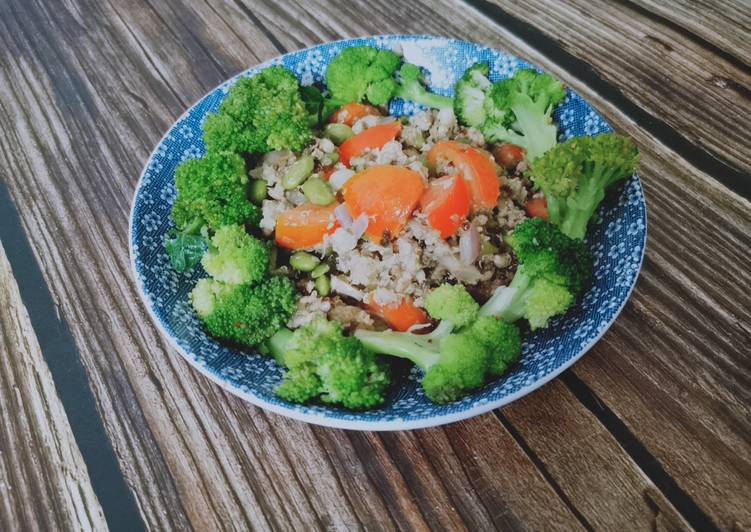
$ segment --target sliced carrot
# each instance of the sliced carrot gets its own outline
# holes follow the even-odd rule
[[[469,187],[471,195],[473,209],[491,209],[496,206],[500,195],[500,182],[497,175],[496,166],[487,152],[471,146],[454,141],[442,141],[435,144],[429,152],[427,157],[429,165],[436,168],[439,160],[449,161],[461,172]]]
[[[419,202],[421,211],[425,213],[431,226],[440,232],[441,237],[445,239],[456,234],[469,213],[470,207],[470,195],[468,187],[462,176],[458,174],[454,176],[447,176],[432,181],[427,189],[423,194]]]
[[[275,239],[278,245],[290,249],[302,249],[312,247],[322,242],[325,235],[333,233],[337,226],[334,211],[338,204],[336,202],[327,206],[319,206],[312,203],[306,203],[292,209],[282,212],[278,217],[276,222]]]
[[[533,217],[541,218],[547,221],[548,217],[547,203],[545,198],[534,198],[527,201],[526,206],[526,211],[529,216]]]
[[[356,121],[365,116],[372,115],[380,116],[381,114],[377,108],[370,105],[354,102],[352,102],[344,105],[334,112],[329,119],[329,123],[343,123],[347,125],[352,126]]]
[[[342,190],[344,200],[353,219],[357,219],[363,213],[368,216],[369,222],[366,235],[376,242],[381,242],[386,232],[392,237],[398,235],[404,227],[423,193],[425,187],[422,176],[418,173],[405,167],[387,165],[369,167],[348,180]]]
[[[374,313],[384,319],[391,328],[398,331],[406,331],[414,325],[424,323],[429,323],[430,319],[424,310],[416,306],[410,297],[403,298],[400,303],[393,303],[385,305],[378,305],[371,296],[368,302],[368,308]]]
[[[343,142],[339,147],[340,161],[345,165],[349,167],[351,158],[355,157],[363,153],[367,149],[382,148],[384,145],[393,140],[398,136],[402,128],[402,124],[397,121],[377,125],[365,130]]]

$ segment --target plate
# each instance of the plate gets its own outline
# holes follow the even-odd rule
[[[329,406],[291,404],[276,397],[273,391],[283,372],[274,361],[251,350],[239,350],[227,347],[208,336],[190,306],[188,295],[198,279],[206,274],[199,268],[183,275],[173,271],[162,243],[171,226],[170,209],[175,196],[174,173],[179,162],[205,154],[200,129],[206,114],[217,111],[222,100],[239,76],[249,76],[270,65],[282,65],[295,73],[303,85],[322,81],[327,64],[345,47],[365,45],[402,51],[406,61],[426,68],[431,91],[451,95],[454,84],[467,66],[482,61],[490,63],[492,81],[511,76],[517,69],[535,67],[515,56],[477,44],[434,36],[390,35],[337,41],[286,54],[241,73],[210,92],[180,117],[156,146],[137,184],[130,220],[130,249],[135,278],[148,311],[182,356],[206,376],[230,392],[262,408],[303,421],[326,426],[362,430],[400,430],[434,426],[464,419],[498,408],[542,386],[578,360],[609,328],[627,301],[640,271],[646,242],[646,211],[642,187],[637,174],[609,192],[590,227],[587,241],[595,259],[595,284],[566,315],[553,320],[547,329],[526,335],[521,360],[510,373],[459,401],[444,405],[433,404],[422,394],[417,371],[405,372],[382,408],[360,413]],[[611,131],[609,124],[576,93],[568,89],[566,98],[554,113],[562,139]],[[410,114],[420,109],[415,104],[398,100],[391,103],[391,114]]]

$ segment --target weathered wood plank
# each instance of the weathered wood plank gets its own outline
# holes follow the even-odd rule
[[[601,77],[614,85],[639,106],[667,123],[690,141],[745,172],[751,171],[748,155],[751,144],[751,131],[738,125],[751,118],[751,69],[740,67],[677,30],[667,26],[624,3],[605,0],[567,0],[563,2],[552,0],[535,0],[525,3],[522,13],[513,0],[491,0],[496,4],[551,36],[566,50],[589,63]],[[724,31],[738,41],[748,40],[739,27],[727,26]]]
[[[67,419],[19,292],[4,250],[0,242],[0,530],[107,530],[107,525]]]
[[[635,4],[674,23],[685,31],[690,32],[723,50],[745,64],[751,66],[751,43],[747,37],[751,32],[751,11],[747,2],[740,0],[672,0],[668,3],[652,0],[630,0]]]
[[[551,476],[564,487],[571,502],[588,520],[595,530],[617,530],[627,528],[638,530],[683,530],[691,528],[666,500],[650,481],[643,476],[630,474],[639,467],[620,449],[618,441],[589,412],[581,413],[581,405],[560,380],[556,380],[536,393],[528,402],[516,402],[503,409],[503,414],[540,459]],[[542,408],[530,409],[530,402],[537,402]],[[554,404],[557,408],[543,408]]]

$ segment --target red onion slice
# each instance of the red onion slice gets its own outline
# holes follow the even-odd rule
[[[336,207],[334,211],[334,214],[337,220],[344,229],[348,229],[353,225],[353,220],[345,203],[342,203]]]
[[[474,224],[470,224],[468,229],[461,233],[459,241],[460,256],[463,262],[467,264],[473,264],[478,257],[481,249],[480,235],[478,229]]]
[[[369,219],[367,215],[363,213],[354,221],[349,229],[353,236],[359,240],[362,235],[364,234],[368,227],[369,223]]]

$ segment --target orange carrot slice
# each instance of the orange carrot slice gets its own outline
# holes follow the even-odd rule
[[[491,209],[496,206],[500,195],[500,182],[497,176],[496,166],[487,152],[471,146],[453,141],[442,141],[435,144],[429,152],[427,157],[429,165],[436,167],[438,160],[444,160],[449,161],[461,172],[469,187],[471,199],[472,209]]]
[[[334,112],[329,119],[329,123],[342,123],[351,126],[358,120],[364,116],[373,115],[380,116],[381,114],[377,108],[370,105],[354,102],[352,102],[344,105]]]
[[[467,184],[461,175],[443,177],[432,181],[420,199],[419,203],[421,211],[425,213],[431,226],[440,232],[441,237],[445,239],[456,234],[469,213],[470,209],[470,194]]]
[[[385,305],[380,305],[370,296],[367,306],[372,312],[384,319],[391,328],[398,331],[406,331],[413,325],[431,322],[425,311],[415,305],[411,298],[407,297],[403,298],[400,303],[393,303]]]
[[[275,240],[279,246],[290,249],[302,249],[312,247],[322,242],[325,235],[333,233],[338,226],[334,214],[334,209],[339,205],[335,202],[327,206],[319,206],[312,203],[306,203],[292,209],[282,212],[277,219],[275,233]]]
[[[534,198],[527,201],[525,209],[527,213],[530,217],[537,217],[546,220],[548,219],[547,203],[545,198]]]
[[[386,232],[392,237],[399,234],[404,227],[423,193],[425,188],[421,174],[404,167],[387,165],[370,167],[350,178],[343,187],[342,192],[346,204],[353,219],[357,219],[363,213],[368,216],[369,222],[366,235],[376,242],[381,242]]]
[[[343,142],[339,147],[340,161],[349,168],[351,158],[355,157],[363,153],[367,149],[380,148],[397,137],[402,129],[402,124],[397,121],[388,123],[377,125],[365,130]]]

